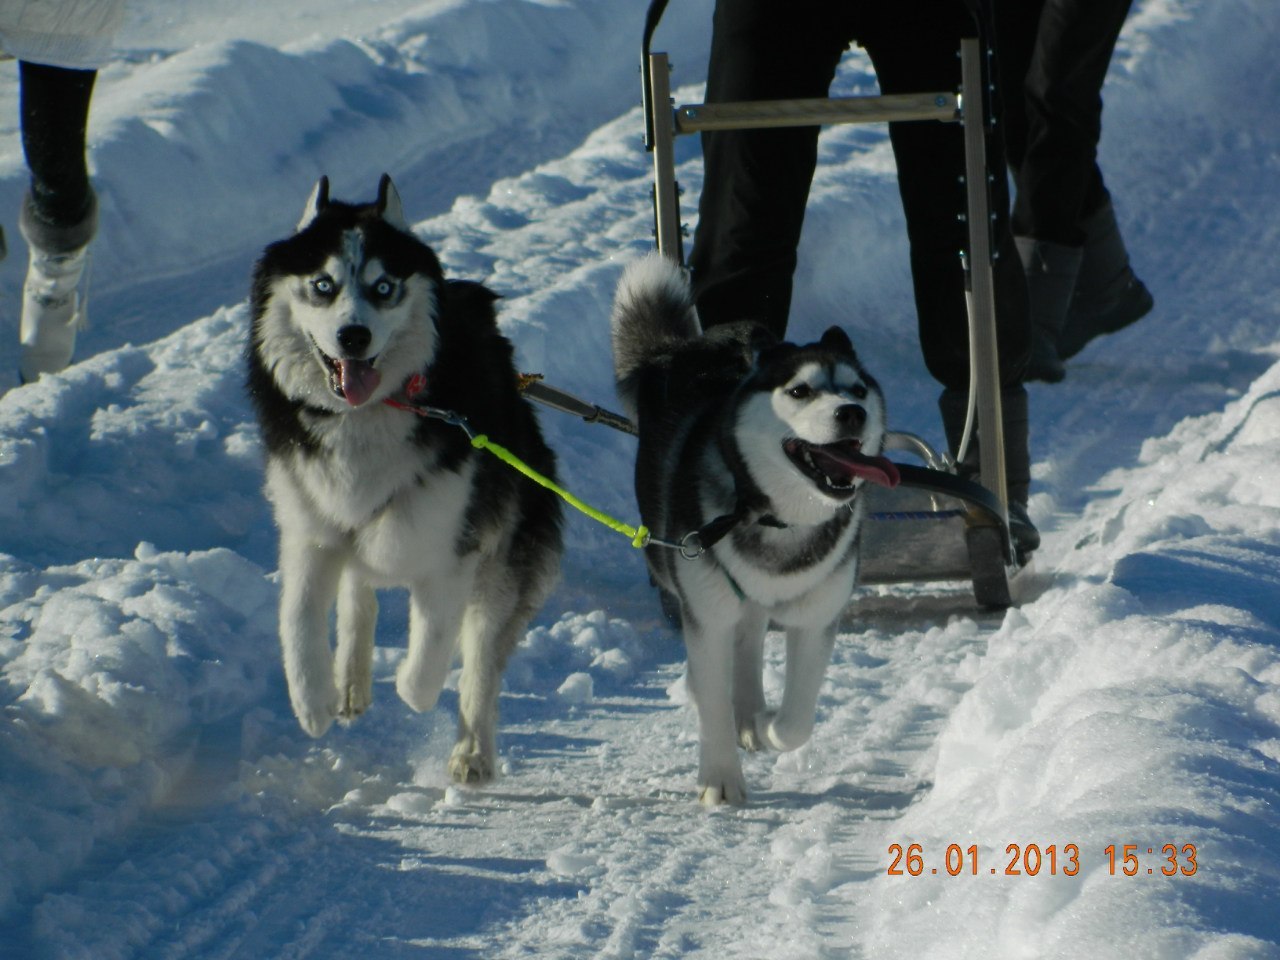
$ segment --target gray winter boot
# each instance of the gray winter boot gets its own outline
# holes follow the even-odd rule
[[[29,268],[24,285],[20,332],[20,375],[23,382],[33,382],[40,374],[58,372],[68,365],[74,350],[76,332],[84,323],[81,297],[78,289],[88,260],[88,247],[96,233],[98,221],[96,196],[91,191],[88,209],[79,223],[67,226],[54,225],[44,220],[36,210],[30,193],[24,199],[18,228],[29,245]]]
[[[1116,332],[1146,315],[1154,307],[1154,298],[1134,272],[1110,201],[1081,224],[1087,236],[1075,290],[1059,342],[1058,354],[1064,360],[1075,355],[1097,336]]]
[[[1040,534],[1031,521],[1027,510],[1030,486],[1030,466],[1028,400],[1025,387],[1004,388],[1001,393],[1001,406],[1005,451],[1006,490],[1008,495],[1009,531],[1019,558],[1023,561],[1040,546]],[[967,412],[968,397],[965,391],[944,389],[938,401],[946,438],[951,454],[955,455],[961,441]],[[976,436],[971,442],[964,461],[958,464],[958,475],[970,479],[977,478],[980,461]]]
[[[1032,352],[1026,376],[1030,380],[1057,382],[1064,378],[1066,371],[1058,351],[1058,342],[1062,333],[1083,257],[1083,249],[1025,237],[1014,238],[1025,273],[1029,297],[1032,328]]]

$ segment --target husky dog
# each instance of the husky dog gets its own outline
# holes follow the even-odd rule
[[[392,181],[383,175],[374,203],[356,205],[329,200],[327,178],[318,181],[294,235],[267,246],[255,268],[251,295],[252,329],[247,351],[248,383],[266,451],[266,489],[280,533],[280,639],[292,708],[305,732],[318,738],[337,719],[351,721],[370,705],[377,587],[406,586],[411,594],[408,650],[396,673],[396,692],[415,711],[434,707],[458,648],[461,652],[458,737],[447,767],[454,781],[488,781],[495,771],[498,694],[504,664],[557,578],[561,544],[559,500],[487,452],[474,448],[460,427],[395,405],[408,403],[455,412],[548,477],[556,467],[530,407],[519,394],[511,345],[497,330],[492,293],[478,284],[445,280],[436,255],[410,232]],[[336,598],[336,657],[331,649],[329,622]]]
[[[646,549],[650,570],[659,587],[678,602],[687,655],[687,683],[698,713],[700,740],[698,787],[702,804],[743,803],[747,793],[736,748],[790,750],[807,742],[813,727],[817,696],[832,651],[837,617],[851,596],[857,570],[859,529],[865,506],[861,491],[866,480],[891,486],[897,482],[897,468],[879,455],[885,430],[885,408],[880,388],[861,366],[847,334],[832,326],[817,343],[801,346],[778,342],[760,326],[745,323],[714,327],[702,337],[684,271],[669,259],[653,255],[628,267],[617,290],[611,323],[618,395],[640,431],[635,487],[642,520],[657,541]],[[785,689],[777,711],[766,708],[762,679],[764,640],[770,621],[786,629]]]

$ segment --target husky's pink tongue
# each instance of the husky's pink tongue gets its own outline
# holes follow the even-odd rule
[[[343,359],[338,361],[340,380],[340,387],[344,398],[351,406],[356,407],[367,401],[380,382],[382,376],[368,361]]]
[[[900,481],[900,474],[895,464],[886,458],[879,456],[871,456],[849,450],[840,450],[830,446],[811,448],[810,453],[815,461],[822,460],[824,472],[833,475],[839,473],[849,478],[860,477],[868,481],[890,488],[896,487]]]

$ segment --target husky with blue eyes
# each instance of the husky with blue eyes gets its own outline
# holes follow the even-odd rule
[[[702,335],[683,268],[655,254],[628,267],[616,293],[612,322],[614,364],[619,398],[639,429],[636,488],[641,517],[655,541],[646,550],[650,571],[658,586],[678,605],[687,655],[687,685],[698,714],[700,741],[698,792],[703,804],[744,803],[747,793],[737,749],[791,751],[810,739],[818,694],[832,651],[836,622],[854,588],[866,483],[894,486],[898,468],[880,455],[886,427],[884,398],[878,385],[862,366],[846,333],[833,326],[816,343],[804,345],[777,342],[764,328],[748,323],[715,326]],[[777,709],[767,707],[762,682],[764,640],[770,623],[786,631],[785,689]]]
[[[437,256],[410,231],[393,183],[385,175],[371,204],[331,201],[326,178],[317,183],[294,234],[267,247],[255,267],[251,296],[252,329],[246,354],[248,387],[257,415],[266,456],[266,490],[280,532],[280,640],[292,709],[305,732],[319,738],[335,720],[354,721],[372,702],[372,662],[379,587],[407,587],[410,594],[409,642],[396,674],[396,692],[415,711],[433,709],[457,654],[461,655],[458,738],[448,763],[456,782],[484,782],[495,775],[498,698],[504,665],[557,579],[561,546],[559,499],[480,448],[456,425],[420,414],[425,407],[452,411],[547,477],[555,477],[555,462],[528,403],[519,394],[511,343],[498,332],[492,292],[475,283],[445,280]],[[336,651],[329,621],[336,604]]]

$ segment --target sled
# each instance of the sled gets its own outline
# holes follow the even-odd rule
[[[655,239],[660,252],[683,264],[678,182],[675,177],[674,143],[677,136],[709,131],[898,121],[959,122],[964,128],[966,168],[965,174],[969,249],[964,252],[971,357],[970,406],[962,448],[982,425],[979,473],[988,486],[959,476],[950,456],[942,456],[916,435],[894,432],[887,435],[887,451],[914,455],[922,464],[898,464],[903,479],[896,489],[873,487],[863,534],[859,580],[865,584],[970,580],[978,604],[998,609],[1014,605],[1025,560],[1017,555],[1009,531],[993,288],[983,87],[980,45],[975,37],[961,40],[962,83],[959,91],[796,100],[673,105],[668,54],[651,51],[652,39],[668,0],[651,0],[645,20],[641,62],[646,149],[653,154]]]

